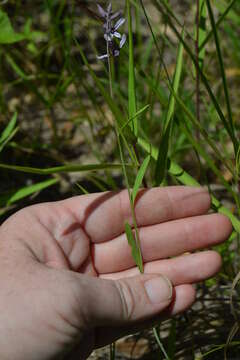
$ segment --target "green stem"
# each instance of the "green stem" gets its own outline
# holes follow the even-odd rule
[[[156,327],[153,328],[153,333],[160,348],[165,357],[165,360],[170,360],[170,359],[167,354],[163,346],[158,334]]]
[[[113,93],[112,78],[112,74],[111,59],[111,55],[109,51],[109,43],[107,40],[107,47],[108,63],[108,67],[109,81],[110,95],[112,99],[113,97]]]
[[[121,141],[119,134],[117,136],[120,154],[121,161],[123,165],[123,172],[127,187],[128,191],[129,199],[130,203],[131,211],[135,233],[136,244],[139,251],[140,259],[140,264],[139,269],[142,274],[144,272],[143,261],[142,257],[140,244],[138,227],[137,226],[136,217],[135,213],[134,204],[132,200],[130,188],[127,174],[126,167],[124,162],[124,158],[122,146]]]
[[[129,199],[130,203],[131,211],[135,233],[136,244],[139,252],[140,258],[140,262],[139,269],[142,274],[144,272],[143,265],[143,261],[141,251],[139,236],[139,233],[137,225],[136,217],[135,213],[134,204],[131,199],[131,193],[127,174],[126,167],[124,161],[124,157],[120,136],[121,132],[119,128],[117,123],[115,123],[115,127],[117,138],[120,155],[122,166],[124,176],[128,191]],[[113,89],[112,72],[111,59],[111,55],[109,49],[109,44],[107,41],[108,68],[110,95],[113,100]],[[125,138],[122,135],[123,139]]]

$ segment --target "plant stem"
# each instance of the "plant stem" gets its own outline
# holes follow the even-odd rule
[[[198,121],[199,123],[200,121],[200,79],[199,68],[196,68],[196,117]],[[199,21],[200,11],[199,7],[200,3],[200,0],[197,0],[196,20],[196,38],[195,42],[196,58],[196,59],[199,64]],[[198,130],[197,134],[198,140],[199,138],[199,132]]]
[[[109,83],[110,95],[112,99],[113,97],[113,93],[112,78],[112,73],[111,60],[110,55],[111,57],[109,50],[109,43],[107,40],[107,47],[108,63],[108,67],[109,79]]]
[[[136,218],[134,206],[133,202],[131,200],[131,193],[127,174],[126,167],[124,161],[124,157],[120,136],[123,136],[122,135],[118,128],[118,126],[116,123],[115,127],[118,144],[123,171],[124,176],[126,183],[128,191],[129,198],[133,222],[135,233],[135,238],[137,247],[139,251],[141,264],[139,268],[140,272],[143,273],[143,261],[142,257],[140,244],[139,235]],[[107,40],[107,44],[108,66],[109,83],[110,91],[110,95],[112,99],[113,97],[113,89],[112,72],[111,59],[111,55],[109,49],[109,44]],[[138,157],[137,152],[136,145],[133,145],[133,149],[134,149],[137,160],[138,162]]]

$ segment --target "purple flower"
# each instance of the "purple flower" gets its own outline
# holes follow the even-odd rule
[[[117,31],[125,22],[125,18],[121,17],[121,12],[117,12],[113,13],[112,10],[112,5],[110,2],[106,10],[106,12],[98,3],[97,5],[100,16],[104,19],[104,25],[103,23],[104,33],[104,38],[107,43],[108,53],[100,56],[97,56],[98,59],[102,59],[107,58],[110,56],[119,56],[120,50],[124,45],[126,41],[126,36],[125,34],[121,34]],[[121,40],[118,46],[114,40],[114,38]],[[113,20],[118,19],[116,18],[120,17],[115,24],[114,26],[113,21]]]

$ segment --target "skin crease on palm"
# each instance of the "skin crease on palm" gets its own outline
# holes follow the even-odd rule
[[[116,193],[110,192],[80,196],[57,202],[35,205],[21,210],[7,220],[0,228],[0,356],[1,360],[38,360],[62,359],[65,353],[67,359],[86,359],[93,349],[110,343],[122,336],[152,326],[163,319],[184,311],[191,306],[195,298],[194,284],[212,276],[220,270],[221,258],[215,251],[203,250],[226,240],[232,231],[231,223],[225,216],[218,214],[209,214],[210,198],[206,190],[200,188],[178,187],[167,187],[141,190],[138,196],[135,207],[144,264],[144,274],[140,275],[138,270],[134,264],[124,231],[124,221],[132,222],[127,190]],[[147,291],[151,278],[158,289],[152,303]]]

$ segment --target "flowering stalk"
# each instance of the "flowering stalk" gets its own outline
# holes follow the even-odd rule
[[[107,53],[103,55],[96,57],[101,60],[104,59],[108,59],[108,66],[109,78],[110,92],[111,98],[113,98],[112,75],[112,63],[115,57],[119,56],[120,50],[124,45],[126,41],[126,34],[121,35],[118,30],[125,22],[125,18],[121,17],[121,12],[112,13],[112,5],[110,2],[106,10],[106,11],[97,3],[99,14],[104,20],[103,29],[104,27],[104,38],[106,42]],[[116,123],[116,132],[117,138],[121,161],[122,163],[123,173],[126,183],[128,191],[135,234],[134,237],[131,227],[128,223],[125,224],[125,228],[128,241],[132,249],[132,254],[135,261],[141,273],[144,271],[143,266],[143,262],[140,245],[139,236],[135,213],[134,205],[134,201],[132,201],[131,193],[124,159],[124,155],[122,142],[121,135],[121,131]],[[115,40],[120,40],[119,45]],[[114,25],[114,21],[119,18],[115,23]],[[136,111],[132,114],[135,116]]]
[[[107,53],[96,57],[100,60],[107,58],[108,62],[109,81],[110,87],[110,94],[113,98],[112,75],[112,70],[111,61],[112,57],[116,57],[120,55],[120,50],[124,45],[126,41],[126,34],[121,35],[118,30],[125,22],[125,18],[121,17],[121,12],[117,12],[113,13],[112,10],[112,5],[110,2],[106,11],[98,4],[97,5],[99,13],[101,17],[104,21],[103,27],[104,31],[104,38],[106,42]],[[119,39],[120,41],[119,46],[114,39]],[[114,25],[114,21],[119,18],[115,24]]]
[[[108,6],[106,11],[98,4],[97,3],[99,13],[100,15],[104,21],[103,27],[104,29],[104,38],[107,44],[107,53],[103,55],[97,56],[98,59],[102,59],[109,58],[112,56],[115,57],[119,56],[120,52],[120,50],[124,45],[126,41],[126,36],[124,33],[123,35],[118,32],[118,30],[125,22],[125,18],[121,17],[121,12],[117,12],[113,13],[112,10],[112,6],[111,2]],[[117,44],[116,43],[115,39],[119,39],[120,41],[119,45]],[[117,19],[118,18],[119,18],[115,24],[114,26],[113,20]]]

